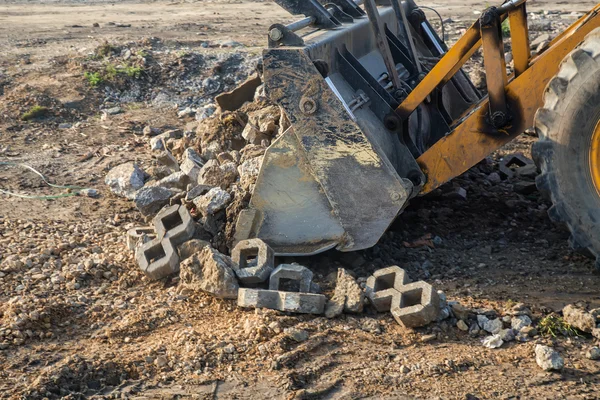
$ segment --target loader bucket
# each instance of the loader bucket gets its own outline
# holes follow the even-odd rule
[[[412,197],[418,194],[425,178],[416,161],[417,157],[449,131],[449,125],[481,97],[463,72],[438,89],[406,120],[401,120],[394,110],[447,49],[418,7],[412,1],[375,4],[374,0],[361,1],[343,0],[331,1],[324,6],[314,0],[275,0],[294,15],[303,14],[306,18],[287,26],[276,24],[269,30],[269,46],[263,53],[263,79],[268,97],[283,108],[292,126],[271,144],[267,150],[248,208],[241,213],[237,221],[235,241],[258,237],[268,243],[278,255],[310,255],[334,248],[344,252],[373,247]]]

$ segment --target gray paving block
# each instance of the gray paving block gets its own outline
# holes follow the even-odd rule
[[[238,306],[242,307],[261,308],[265,308],[288,312],[312,314],[322,314],[327,300],[326,296],[318,294],[289,292],[270,290],[244,288],[240,288],[238,292]]]
[[[294,263],[292,264],[281,264],[271,273],[269,284],[269,290],[280,290],[284,285],[284,281],[288,280],[289,281],[297,282],[299,287],[299,292],[308,293],[311,291],[311,285],[313,274],[311,270],[299,264]]]
[[[162,239],[156,238],[139,246],[136,250],[136,261],[141,270],[152,279],[161,279],[179,270],[179,257],[168,237]]]
[[[174,247],[190,239],[193,235],[195,231],[195,227],[194,222],[189,212],[186,207],[179,205],[171,205],[173,206],[164,207],[156,216],[153,220],[157,235],[157,237],[161,239],[168,236]]]
[[[156,236],[154,229],[151,227],[135,227],[127,230],[127,246],[131,251],[135,251],[139,240],[143,238],[147,238],[150,240],[155,238]]]
[[[440,300],[437,291],[429,284],[423,281],[419,281],[405,285],[400,289],[400,296],[393,299],[390,311],[398,323],[408,328],[422,327],[437,319],[440,312]]]
[[[373,275],[368,278],[365,289],[366,296],[376,309],[377,311],[382,312],[389,311],[394,297],[398,297],[401,287],[410,282],[410,279],[404,270],[397,266],[392,266],[375,271]]]
[[[266,281],[269,277],[274,268],[275,257],[273,251],[265,242],[260,239],[249,239],[238,242],[232,251],[231,256],[234,263],[234,271],[241,282],[245,284],[252,284]]]

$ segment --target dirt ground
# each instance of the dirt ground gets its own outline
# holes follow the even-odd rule
[[[271,24],[295,19],[271,1],[227,0],[201,1],[4,1],[0,8],[0,189],[51,196],[65,192],[45,186],[36,174],[1,162],[24,163],[37,169],[55,183],[97,188],[100,198],[78,196],[45,200],[0,196],[0,398],[289,398],[600,399],[600,363],[584,356],[595,341],[589,336],[536,336],[526,343],[511,342],[496,350],[483,347],[480,339],[445,321],[415,330],[402,329],[387,312],[379,314],[369,308],[361,315],[344,315],[337,319],[238,309],[234,301],[180,292],[177,277],[152,283],[138,269],[124,243],[126,229],[145,221],[130,201],[114,196],[103,183],[108,169],[129,160],[148,168],[155,166],[142,131],[145,126],[191,130],[199,123],[191,116],[177,114],[187,107],[203,107],[219,92],[233,88],[252,73]],[[592,261],[570,250],[567,230],[550,222],[546,213],[550,205],[537,191],[524,195],[514,190],[515,180],[490,181],[503,155],[520,151],[528,156],[535,137],[524,135],[443,188],[413,201],[375,248],[350,254],[331,252],[309,258],[281,259],[310,266],[326,295],[332,293],[337,268],[344,267],[358,277],[366,277],[379,268],[398,264],[415,280],[424,279],[446,293],[448,299],[488,314],[508,315],[519,302],[530,309],[536,321],[572,302],[600,308],[599,278]],[[529,9],[539,27],[532,35],[556,34],[595,2],[531,1]],[[419,3],[437,8],[444,17],[450,41],[454,40],[489,2],[454,0]],[[122,58],[131,76],[119,76],[105,86],[92,86],[89,76],[99,69],[98,55],[105,52]],[[533,349],[538,342],[552,345],[566,360],[562,372],[544,372],[536,365]],[[412,246],[417,240],[437,236],[436,246]],[[11,343],[5,342],[16,320],[23,326]],[[466,200],[449,195],[456,186],[467,190]],[[293,331],[306,330],[309,339],[295,341]],[[22,120],[36,106],[42,106],[39,117]],[[102,110],[121,108],[115,115]],[[215,81],[218,89],[206,89]]]

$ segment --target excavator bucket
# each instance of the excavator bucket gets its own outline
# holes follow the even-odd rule
[[[267,149],[248,209],[240,214],[236,227],[236,240],[259,237],[268,243],[278,255],[310,255],[334,248],[343,251],[355,251],[373,246],[411,199],[419,193],[425,178],[415,159],[450,131],[449,126],[482,97],[462,71],[431,94],[407,119],[400,118],[395,110],[448,48],[426,19],[423,11],[412,1],[336,0],[320,3],[316,0],[275,0],[293,15],[304,15],[303,19],[289,25],[274,24],[269,30],[268,45],[263,54],[263,80],[267,95],[284,110],[292,126]]]

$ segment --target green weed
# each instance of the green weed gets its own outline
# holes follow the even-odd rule
[[[540,320],[537,327],[538,331],[542,334],[556,337],[558,333],[564,336],[580,336],[577,330],[569,324],[565,322],[563,318],[557,315],[552,314],[547,316]]]
[[[42,117],[47,114],[48,110],[48,108],[42,106],[37,105],[33,106],[26,112],[20,117],[24,121],[30,121],[37,118]]]
[[[103,79],[99,72],[84,72],[84,76],[87,80],[88,82],[91,87],[95,87],[102,83]]]

